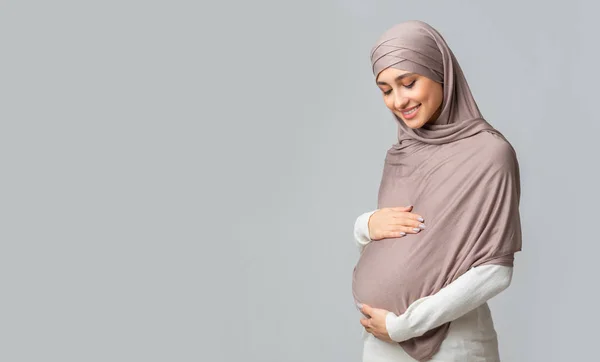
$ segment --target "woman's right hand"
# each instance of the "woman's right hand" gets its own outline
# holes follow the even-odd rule
[[[414,234],[418,233],[425,228],[423,216],[411,212],[413,208],[411,205],[407,207],[397,207],[377,209],[370,217],[368,223],[369,235],[372,240],[380,240],[386,238],[395,238],[402,237],[408,234]]]

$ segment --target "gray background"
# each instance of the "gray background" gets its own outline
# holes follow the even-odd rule
[[[0,245],[0,361],[360,361],[360,320],[351,300],[351,271],[359,255],[351,240],[354,217],[374,208],[384,153],[393,142],[397,126],[381,99],[370,72],[369,50],[381,32],[400,20],[422,19],[440,30],[459,59],[484,116],[507,136],[518,151],[522,169],[524,248],[518,257],[512,286],[490,302],[498,331],[503,361],[572,361],[597,359],[598,253],[596,226],[600,193],[597,93],[600,27],[592,1],[548,2],[542,1],[466,2],[366,1],[350,0],[289,2],[271,1],[222,2],[120,1],[0,1],[0,152],[2,171]]]

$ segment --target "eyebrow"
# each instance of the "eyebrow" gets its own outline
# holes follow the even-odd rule
[[[417,74],[415,73],[406,73],[399,76],[394,79],[395,82],[398,82],[404,78],[410,76]],[[387,83],[380,81],[378,81],[377,84],[380,85],[387,85]]]

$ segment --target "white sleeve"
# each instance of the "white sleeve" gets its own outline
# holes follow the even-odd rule
[[[412,338],[420,336],[430,330],[460,317],[481,305],[508,287],[512,279],[513,267],[498,265],[483,265],[471,269],[433,295],[418,299],[410,305],[406,312],[399,316],[389,311],[386,317],[386,325],[390,338],[398,343]]]
[[[366,245],[371,242],[368,224],[371,215],[378,210],[374,210],[369,212],[364,213],[357,218],[355,222],[354,229],[355,244],[358,246],[360,253]]]

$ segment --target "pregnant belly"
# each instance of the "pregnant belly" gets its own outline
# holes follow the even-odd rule
[[[398,314],[403,313],[410,304],[423,296],[428,295],[432,286],[425,283],[425,275],[437,271],[433,270],[424,270],[422,257],[426,255],[426,251],[421,248],[411,247],[419,241],[417,235],[398,239],[385,239],[374,242],[366,246],[353,272],[352,290],[355,302],[368,304],[373,307],[385,309]]]

